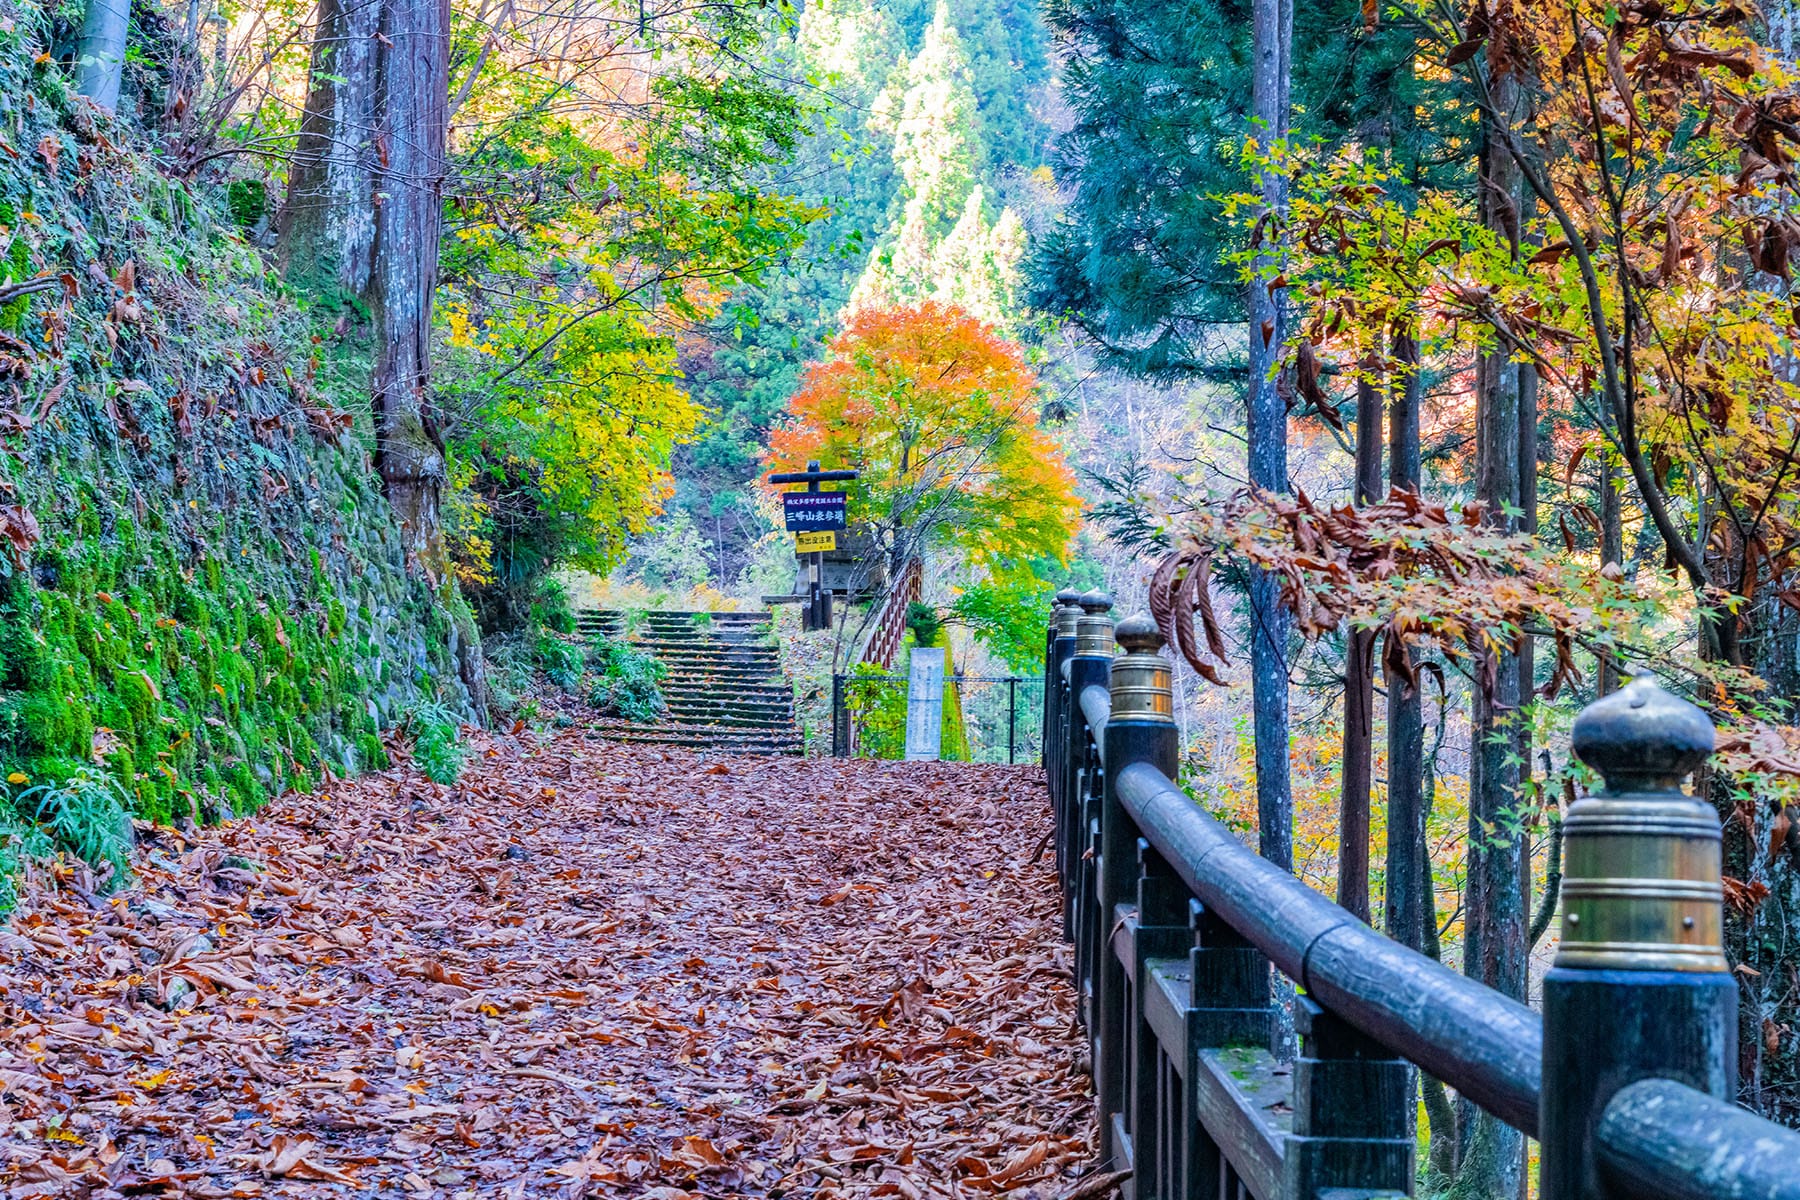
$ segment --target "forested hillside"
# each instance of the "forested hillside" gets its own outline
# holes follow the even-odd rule
[[[1048,36],[1033,3],[976,3],[900,6],[846,0],[806,7],[778,62],[810,83],[807,136],[766,182],[822,210],[802,246],[767,280],[734,293],[718,318],[686,343],[683,364],[712,418],[695,442],[676,454],[676,515],[640,553],[643,576],[654,584],[710,581],[722,590],[771,590],[791,583],[791,557],[758,509],[754,481],[771,432],[782,420],[802,374],[855,308],[936,299],[952,302],[984,320],[1017,331],[1027,323],[1018,287],[1025,246],[1024,217],[1046,205],[1044,165],[1051,140]],[[664,562],[686,563],[687,576],[671,574]]]

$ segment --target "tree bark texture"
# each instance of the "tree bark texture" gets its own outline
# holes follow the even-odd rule
[[[1340,802],[1338,904],[1365,922],[1370,922],[1369,877],[1373,735],[1375,631],[1352,628],[1346,639]],[[1371,378],[1359,378],[1356,385],[1357,409],[1354,500],[1359,507],[1380,499],[1383,421],[1381,391]],[[1364,363],[1364,375],[1373,370],[1373,364]]]
[[[1283,868],[1292,868],[1292,806],[1290,786],[1287,646],[1290,622],[1280,603],[1275,579],[1253,568],[1250,580],[1252,694],[1260,853]],[[1270,374],[1283,337],[1280,303],[1260,278],[1248,286],[1249,360],[1247,440],[1249,479],[1255,486],[1278,493],[1287,491],[1287,408]],[[1253,15],[1253,113],[1256,137],[1263,140],[1280,137],[1286,129],[1286,17],[1284,0],[1255,0]],[[1279,212],[1285,204],[1285,183],[1279,172],[1269,171],[1259,180],[1264,207]]]
[[[288,193],[279,218],[278,254],[284,276],[293,287],[321,296],[340,295],[365,301],[372,280],[379,165],[376,149],[377,55],[383,6],[352,0],[319,0],[316,31],[311,56],[311,86],[289,172]]]
[[[1470,809],[1464,955],[1464,973],[1512,998],[1524,1000],[1526,985],[1526,904],[1521,882],[1523,838],[1514,832],[1521,789],[1516,734],[1512,724],[1522,701],[1521,656],[1504,649],[1478,665],[1471,736]],[[1482,353],[1477,364],[1477,417],[1476,492],[1488,522],[1499,528],[1515,528],[1510,512],[1521,507],[1521,368],[1503,345]],[[1518,250],[1521,174],[1504,146],[1501,122],[1510,122],[1521,98],[1518,80],[1504,74],[1488,82],[1494,112],[1484,111],[1479,165],[1479,209],[1485,225]],[[1522,1136],[1485,1112],[1465,1110],[1459,1123],[1461,1163],[1450,1195],[1471,1200],[1511,1200],[1519,1194]]]
[[[1425,949],[1424,923],[1431,878],[1425,840],[1423,763],[1424,747],[1422,693],[1416,688],[1408,688],[1402,678],[1387,679],[1388,782],[1384,928],[1390,937],[1415,950]],[[1415,491],[1421,487],[1419,416],[1420,389],[1418,344],[1409,333],[1395,336],[1393,351],[1395,370],[1390,378],[1389,481],[1392,488]]]
[[[373,321],[374,352],[371,391],[376,466],[395,517],[409,566],[448,596],[455,586],[443,537],[441,507],[448,467],[430,393],[432,299],[437,285],[444,180],[447,172],[449,0],[320,0],[309,93],[280,224],[279,256],[291,286],[365,303]],[[452,647],[477,714],[485,712],[485,681],[478,633],[465,611],[453,606]]]
[[[448,119],[449,0],[402,0],[381,7],[384,39],[379,39],[376,146],[382,192],[377,198],[373,266],[369,297],[379,341],[373,381],[376,422],[376,462],[410,551],[434,582],[450,578],[440,508],[447,470],[440,433],[432,416],[429,387],[432,303],[437,281]]]
[[[121,95],[123,66],[128,43],[130,0],[88,0],[78,47],[77,91],[108,111],[116,110]]]
[[[341,292],[366,303],[374,320],[375,362],[371,384],[378,469],[401,529],[409,559],[436,584],[449,578],[439,510],[446,471],[442,442],[432,416],[429,395],[432,296],[437,282],[443,180],[446,172],[449,12],[447,0],[397,0],[368,4],[322,0],[312,62],[312,82],[282,217],[280,255],[290,284],[323,293]]]

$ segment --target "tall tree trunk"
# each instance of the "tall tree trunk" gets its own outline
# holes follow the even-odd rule
[[[443,187],[447,167],[449,0],[397,0],[383,7],[378,68],[376,147],[385,195],[376,208],[373,275],[368,296],[378,339],[373,381],[377,465],[402,530],[402,541],[430,579],[440,583],[451,578],[439,507],[448,470],[429,392],[432,302],[437,283]]]
[[[288,193],[278,223],[278,256],[285,279],[295,288],[320,296],[365,300],[372,284],[379,166],[374,135],[379,81],[377,36],[383,16],[383,5],[352,0],[319,0],[311,61],[311,85],[289,171]]]
[[[1341,774],[1338,891],[1338,904],[1365,922],[1370,922],[1369,882],[1370,798],[1372,780],[1375,630],[1352,629],[1347,636]],[[1359,377],[1356,387],[1357,402],[1355,503],[1359,506],[1374,503],[1380,496],[1383,428],[1381,391],[1372,379]],[[1363,364],[1362,375],[1367,376],[1377,368],[1372,360]]]
[[[280,226],[279,258],[292,286],[365,303],[373,319],[374,361],[371,383],[376,465],[395,517],[408,564],[450,600],[456,587],[443,537],[441,503],[448,470],[430,393],[432,299],[437,285],[443,185],[447,169],[449,0],[320,0],[309,93]],[[450,649],[478,715],[485,713],[485,680],[477,631],[463,606],[457,605]]]
[[[1247,590],[1251,621],[1251,671],[1259,853],[1267,860],[1289,871],[1293,866],[1287,647],[1291,620],[1280,602],[1277,579],[1254,566],[1250,571]],[[1258,278],[1247,287],[1249,372],[1246,432],[1248,478],[1253,485],[1275,493],[1286,492],[1288,484],[1286,405],[1270,375],[1282,341],[1284,297],[1276,295]],[[1288,120],[1288,56],[1292,26],[1291,0],[1253,0],[1253,134],[1260,140],[1285,138]],[[1296,1051],[1292,1012],[1293,985],[1279,976],[1275,982],[1277,1021],[1271,1038],[1273,1051],[1284,1060]],[[1279,171],[1265,171],[1258,182],[1265,211],[1278,214],[1285,208],[1285,179]],[[1258,259],[1259,268],[1272,265],[1267,254]]]
[[[128,43],[130,0],[88,0],[78,47],[78,64],[77,91],[108,111],[116,109],[121,94],[123,65]]]
[[[371,383],[377,462],[410,562],[437,585],[450,577],[438,510],[446,471],[442,444],[431,412],[429,387],[431,303],[436,284],[447,132],[449,15],[447,0],[389,0],[370,4],[321,0],[312,63],[313,82],[289,178],[289,193],[281,218],[279,256],[290,284],[316,293],[335,294],[365,302],[373,318],[375,362]]]
[[[1539,447],[1538,406],[1539,376],[1534,366],[1522,364],[1517,367],[1519,400],[1517,464],[1518,484],[1519,531],[1535,538],[1539,535],[1538,497],[1538,457]],[[1521,801],[1535,798],[1533,787],[1533,758],[1535,748],[1532,729],[1528,722],[1520,721],[1515,730],[1519,767],[1519,794]],[[1535,689],[1535,637],[1525,633],[1519,644],[1520,699],[1522,704],[1531,702]],[[1528,839],[1520,859],[1520,886],[1523,909],[1528,914],[1532,911],[1534,894],[1532,857]]]
[[[1425,749],[1421,690],[1391,676],[1386,680],[1388,758],[1387,809],[1388,836],[1385,875],[1385,930],[1393,939],[1417,951],[1425,948],[1425,916],[1431,880],[1425,840],[1423,762]],[[1394,374],[1390,377],[1389,482],[1393,489],[1415,491],[1421,488],[1419,405],[1421,388],[1418,344],[1409,331],[1395,335],[1393,348]],[[1411,649],[1401,651],[1411,663]]]
[[[1253,568],[1248,589],[1252,620],[1252,681],[1260,853],[1284,869],[1292,866],[1292,809],[1289,768],[1287,641],[1290,621],[1280,603],[1275,578]],[[1249,285],[1248,476],[1253,485],[1274,492],[1287,491],[1287,409],[1270,374],[1282,340],[1282,314],[1279,300],[1260,278]],[[1286,129],[1287,40],[1284,36],[1286,0],[1255,0],[1253,11],[1253,113],[1258,138],[1279,138]],[[1265,171],[1259,181],[1263,204],[1270,212],[1279,212],[1285,205],[1285,181],[1279,171]]]
[[[1517,367],[1519,399],[1518,484],[1519,529],[1535,539],[1539,534],[1538,494],[1539,414],[1539,375],[1534,365],[1521,364]],[[1534,873],[1530,829],[1537,827],[1534,813],[1522,838],[1518,864],[1520,916],[1525,935],[1519,952],[1525,976],[1525,998],[1529,1000],[1529,961],[1533,942],[1530,933],[1534,904]],[[1535,746],[1531,722],[1520,719],[1515,728],[1519,775],[1517,804],[1539,806],[1533,771]],[[1535,638],[1529,633],[1522,635],[1519,648],[1519,704],[1528,704],[1535,695]],[[1523,1137],[1518,1140],[1517,1200],[1529,1200],[1529,1149]],[[1521,185],[1521,203],[1525,196]]]
[[[1523,697],[1519,655],[1504,649],[1478,665],[1472,729],[1464,955],[1464,973],[1510,997],[1523,1000],[1526,986],[1526,911],[1521,886],[1522,837],[1508,833],[1521,789],[1514,719]],[[1507,513],[1520,505],[1521,369],[1503,345],[1481,355],[1477,367],[1477,417],[1476,492],[1489,524],[1506,529],[1512,522]],[[1503,1122],[1464,1103],[1460,1111],[1461,1163],[1451,1195],[1472,1200],[1514,1200],[1520,1185],[1522,1137]],[[1488,82],[1494,112],[1484,111],[1479,163],[1479,209],[1485,225],[1518,250],[1520,174],[1502,142],[1499,122],[1511,121],[1522,91],[1516,79],[1505,74]]]

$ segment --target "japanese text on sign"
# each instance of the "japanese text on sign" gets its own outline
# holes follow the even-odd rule
[[[787,492],[782,496],[786,530],[793,532],[807,532],[829,530],[843,530],[846,526],[846,494],[841,492]]]

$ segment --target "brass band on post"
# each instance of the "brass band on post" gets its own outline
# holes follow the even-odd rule
[[[1721,837],[1719,819],[1710,806],[1680,790],[1681,780],[1704,760],[1713,747],[1713,725],[1698,708],[1663,691],[1647,674],[1583,710],[1572,730],[1575,754],[1606,777],[1606,791],[1572,804],[1563,821],[1564,863],[1562,936],[1555,967],[1642,971],[1727,972],[1722,946]]]
[[[1078,657],[1111,657],[1114,652],[1113,623],[1109,613],[1112,603],[1109,595],[1096,591],[1083,595],[1078,603],[1082,611],[1076,625],[1076,643],[1073,654]]]
[[[1114,632],[1115,641],[1124,652],[1113,661],[1110,678],[1111,719],[1174,724],[1171,670],[1169,661],[1159,652],[1165,641],[1149,614],[1137,613],[1119,622]]]
[[[1060,615],[1063,608],[1077,603],[1082,594],[1072,589],[1065,588],[1057,592],[1051,603],[1051,611],[1047,629],[1054,635],[1059,628]]]
[[[1082,614],[1081,608],[1073,604],[1067,604],[1058,608],[1055,615],[1056,639],[1073,639],[1076,635],[1077,623]]]

